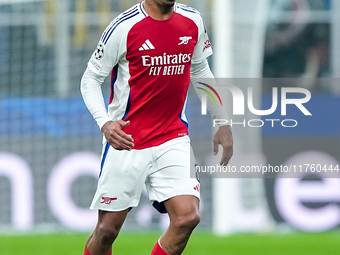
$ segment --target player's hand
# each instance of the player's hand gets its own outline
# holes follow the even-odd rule
[[[134,147],[133,138],[129,135],[122,131],[122,128],[130,125],[130,121],[126,121],[121,120],[117,121],[109,121],[105,123],[101,130],[102,130],[107,141],[114,149],[121,150],[131,150],[131,147]]]
[[[223,148],[223,152],[222,157],[220,163],[223,166],[227,166],[228,163],[233,154],[233,138],[230,126],[220,126],[215,135],[213,140],[214,146],[214,154],[217,155],[219,149],[219,145],[221,144]]]

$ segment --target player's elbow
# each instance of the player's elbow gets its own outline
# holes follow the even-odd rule
[[[80,84],[80,91],[83,96],[84,94],[87,89],[87,83],[85,75],[85,73],[82,77]]]

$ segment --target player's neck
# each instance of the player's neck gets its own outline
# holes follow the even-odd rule
[[[149,0],[145,0],[143,3],[143,5],[144,9],[150,17],[156,20],[166,20],[170,18],[173,14],[173,6],[165,5],[159,5],[154,2],[155,1]]]

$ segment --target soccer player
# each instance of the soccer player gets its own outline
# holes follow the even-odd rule
[[[113,20],[104,32],[83,76],[81,83],[81,91],[85,102],[104,135],[100,176],[96,193],[90,207],[99,211],[98,224],[88,240],[85,249],[84,255],[107,255],[112,253],[112,246],[130,209],[138,205],[143,186],[146,185],[151,203],[160,212],[169,214],[170,224],[168,229],[155,245],[151,254],[156,255],[178,255],[182,253],[193,230],[199,222],[199,201],[200,193],[199,180],[190,177],[190,157],[192,153],[184,111],[190,80],[194,78],[214,78],[205,59],[213,53],[202,18],[195,9],[178,3],[174,0],[143,0]],[[214,137],[214,152],[217,153],[219,144],[224,148],[221,164],[227,165],[232,155],[232,134],[229,126],[220,126]],[[107,113],[104,103],[101,86],[104,80],[111,72],[112,91]],[[221,118],[222,111],[208,103],[208,109],[213,117]]]

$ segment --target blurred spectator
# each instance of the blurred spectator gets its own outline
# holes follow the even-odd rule
[[[280,78],[311,78],[302,80],[295,86],[304,87],[316,91],[324,91],[327,86],[323,86],[317,82],[316,78],[329,77],[330,61],[329,55],[330,37],[330,25],[323,23],[309,23],[309,13],[311,9],[329,9],[329,0],[298,0],[284,1],[280,0],[273,3],[273,10],[280,11],[281,10],[291,11],[292,15],[292,20],[288,23],[280,23],[276,25],[269,24],[269,27],[266,40],[263,77]]]

